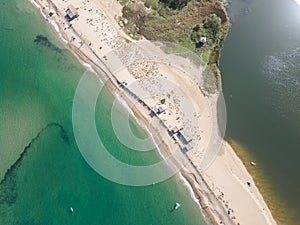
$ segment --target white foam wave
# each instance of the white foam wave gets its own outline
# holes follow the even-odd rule
[[[146,127],[144,127],[144,128],[148,134],[151,138],[155,146],[155,147],[157,150],[159,154],[162,158],[164,161],[166,158],[162,153],[159,147],[155,141],[153,136],[149,129]],[[136,120],[138,124],[140,124],[137,119]]]
[[[133,112],[127,103],[120,95],[116,94],[116,98],[121,105],[133,116],[134,116],[134,113]]]
[[[131,109],[127,103],[120,95],[116,94],[116,98],[118,101],[125,109],[126,110],[130,113],[133,118],[137,123],[138,125],[144,129],[151,138],[159,154],[162,158],[164,161],[166,158],[162,153],[162,152],[159,147],[157,143],[155,141],[153,136],[151,132],[147,127],[142,125],[139,121],[134,114],[134,113]]]
[[[189,182],[188,182],[186,178],[185,179],[181,173],[179,173],[179,176],[185,186],[186,186],[190,193],[191,197],[197,205],[201,208],[201,206],[198,199],[196,197],[192,187]]]
[[[58,25],[54,20],[50,20],[43,12],[39,4],[33,0],[29,0],[33,5],[39,9],[41,14],[48,23],[52,25],[52,26],[58,34],[62,41],[66,43],[68,43],[69,42],[65,39],[64,39],[61,33]],[[199,201],[196,197],[191,185],[189,183],[183,176],[179,171],[179,176],[183,183],[187,188],[190,193],[191,197],[197,205],[201,208]],[[127,103],[120,95],[116,94],[116,98],[121,105],[130,113],[139,125],[141,125],[131,109]],[[153,136],[150,131],[147,127],[144,127],[144,128],[150,136],[151,136],[154,143],[158,152],[163,159],[165,159],[165,158],[156,142],[154,140]],[[80,63],[90,71],[96,74],[95,70],[93,69],[91,65],[82,61]],[[299,1],[300,4],[300,0],[295,0]]]
[[[35,0],[30,0],[30,2],[38,8],[40,9],[40,8],[39,4],[34,1]],[[45,15],[43,14],[42,12],[43,16]]]
[[[54,26],[54,28],[63,42],[65,42],[67,45],[68,41],[65,39],[64,39],[59,29],[59,27],[55,21],[48,19],[48,23],[52,25],[53,28]]]
[[[79,60],[81,64],[91,72],[95,74],[96,74],[95,70],[93,69],[91,65],[81,60]]]
[[[30,0],[30,1],[33,5],[39,9],[41,14],[46,20],[55,30],[58,34],[60,38],[63,42],[67,43],[69,42],[65,39],[63,37],[59,29],[59,27],[57,23],[53,20],[48,19],[46,15],[43,12],[39,4],[33,0]]]

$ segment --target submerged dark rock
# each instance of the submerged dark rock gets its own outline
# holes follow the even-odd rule
[[[37,134],[29,143],[23,150],[19,157],[15,162],[6,172],[3,179],[0,182],[0,205],[5,204],[7,205],[11,205],[15,203],[17,199],[16,182],[17,171],[28,152],[33,144],[38,140],[40,136],[44,133],[50,128],[55,127],[59,129],[60,131],[60,136],[68,145],[69,143],[69,138],[66,131],[64,130],[63,126],[57,123],[49,123],[49,124],[39,131]]]
[[[62,49],[61,49],[48,40],[48,38],[42,35],[37,35],[35,39],[34,40],[35,43],[42,45],[51,49],[59,53],[63,52],[62,51]]]

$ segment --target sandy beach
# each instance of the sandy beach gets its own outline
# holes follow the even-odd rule
[[[36,0],[35,6],[39,7],[44,16],[53,28],[67,48],[71,50],[81,62],[89,64],[99,75],[105,83],[108,79],[111,83],[106,83],[113,92],[125,99],[134,112],[136,117],[152,134],[159,148],[163,149],[162,156],[168,156],[178,150],[187,149],[186,154],[179,156],[187,159],[188,163],[181,170],[182,175],[192,187],[195,197],[199,200],[200,208],[209,224],[231,224],[252,225],[277,224],[252,178],[229,144],[222,140],[217,146],[221,147],[210,160],[206,161],[207,149],[211,144],[214,137],[214,129],[217,122],[216,107],[218,95],[206,96],[199,87],[202,81],[188,75],[196,71],[201,74],[204,69],[202,65],[193,65],[187,60],[180,64],[181,57],[165,58],[156,58],[157,55],[164,55],[156,46],[146,41],[134,41],[123,32],[117,21],[117,17],[121,15],[122,6],[116,1],[106,0],[102,1],[86,0]],[[79,15],[69,23],[64,17],[71,3]],[[132,101],[122,87],[139,96],[145,105],[144,106]],[[156,113],[155,117],[162,122],[163,127],[156,126],[149,115],[149,111],[157,112],[162,108],[162,113]],[[140,48],[136,49],[128,43],[136,43]],[[179,131],[186,140],[185,144],[181,137]],[[174,132],[174,135],[169,135],[168,132]],[[131,53],[129,58],[127,52]],[[162,133],[155,134],[154,131]],[[194,151],[189,151],[190,147]]]

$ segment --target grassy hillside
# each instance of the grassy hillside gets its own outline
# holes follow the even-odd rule
[[[227,33],[230,26],[229,18],[227,17],[226,12],[220,0],[208,0],[204,1],[182,0],[141,0],[137,1],[127,0],[119,0],[123,5],[123,18],[120,18],[120,24],[129,35],[133,38],[138,39],[143,36],[149,40],[169,41],[177,43],[193,51],[202,58],[203,61],[208,64],[214,75],[213,82],[218,90],[221,88],[221,82],[220,73],[218,69],[218,63],[223,41]],[[200,42],[201,36],[206,38],[205,45]]]

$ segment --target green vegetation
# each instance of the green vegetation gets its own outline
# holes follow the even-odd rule
[[[145,6],[148,8],[150,8],[154,10],[158,10],[162,7],[161,6],[158,2],[157,0],[146,0],[145,2]]]
[[[187,5],[190,0],[161,0],[160,2],[164,3],[165,5],[174,10],[179,9],[181,9]]]
[[[220,73],[217,66],[221,47],[230,25],[229,20],[222,5],[219,0],[202,1],[178,0],[137,0],[133,2],[133,0],[119,0],[127,3],[123,6],[123,17],[120,22],[122,23],[125,31],[133,38],[139,39],[142,35],[149,40],[174,42],[194,52],[207,64],[213,72],[214,80],[213,82],[217,88],[221,88],[220,84],[221,78],[219,77]],[[201,37],[207,38],[205,43],[200,42]]]
[[[212,14],[205,18],[202,23],[195,26],[191,34],[191,40],[196,44],[200,42],[200,38],[202,37],[206,37],[207,39],[207,45],[212,46],[218,45],[221,40],[222,35],[221,26],[221,20],[216,14]]]

